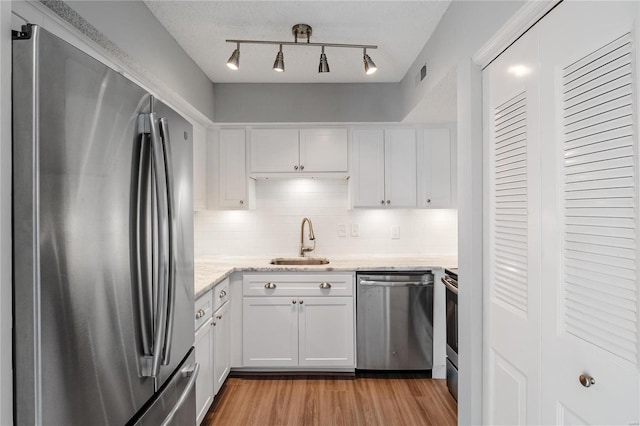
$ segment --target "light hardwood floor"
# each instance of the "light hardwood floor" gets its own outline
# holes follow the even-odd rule
[[[457,406],[447,389],[445,380],[431,379],[415,375],[382,375],[368,373],[349,377],[280,376],[271,378],[229,378],[209,411],[202,424],[207,426],[232,425],[368,425],[457,425]]]

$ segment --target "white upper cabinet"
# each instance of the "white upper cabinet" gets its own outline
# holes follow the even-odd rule
[[[299,170],[299,140],[298,129],[253,129],[251,132],[251,173],[296,172]]]
[[[453,149],[450,131],[447,127],[437,129],[424,129],[423,137],[419,138],[418,149],[418,206],[426,208],[452,208],[455,204],[452,188],[453,176],[452,160],[453,156]]]
[[[348,144],[347,129],[252,129],[251,134],[251,174],[288,173],[346,173],[348,169]]]
[[[300,167],[303,172],[348,172],[348,139],[347,128],[344,129],[300,129],[300,136],[299,151]]]
[[[385,195],[384,172],[385,159],[384,150],[384,130],[354,130],[352,138],[352,163],[351,172],[352,176],[350,180],[352,204],[355,207],[378,207],[384,204]]]
[[[416,207],[417,190],[416,161],[416,129],[361,130],[353,130],[352,153],[352,165],[351,194],[353,207]]]
[[[250,196],[251,189],[246,168],[246,154],[245,129],[222,129],[219,134],[219,207],[233,209],[246,209],[250,207]]]
[[[416,129],[391,129],[385,131],[385,202],[388,207],[416,207],[416,187],[417,181],[416,168],[417,164],[416,135]]]

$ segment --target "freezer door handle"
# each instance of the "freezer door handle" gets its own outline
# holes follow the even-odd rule
[[[171,146],[168,120],[164,117],[159,119],[165,169],[167,205],[169,254],[168,293],[167,306],[167,316],[165,334],[165,343],[163,349],[163,365],[168,365],[170,361],[171,347],[172,343],[175,306],[176,280],[176,244],[177,230],[174,197],[173,170],[172,163]]]
[[[200,369],[200,364],[196,363],[194,368],[192,369],[187,368],[182,370],[181,373],[186,377],[191,376],[184,390],[174,406],[168,414],[162,423],[162,426],[166,426],[169,425],[179,410],[187,399],[196,382],[197,377]]]
[[[165,344],[167,321],[167,315],[169,275],[169,247],[167,231],[169,227],[167,188],[165,157],[160,136],[160,131],[157,118],[155,113],[149,113],[150,130],[152,150],[152,169],[154,173],[155,193],[157,204],[157,251],[158,255],[156,289],[155,331],[151,372],[151,377],[157,377],[159,373]]]

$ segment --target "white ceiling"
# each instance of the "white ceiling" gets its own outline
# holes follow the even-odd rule
[[[331,83],[400,82],[429,38],[452,0],[406,1],[249,1],[238,0],[216,1],[171,1],[143,0],[150,10],[181,46],[213,82],[286,83]],[[232,71],[225,65],[235,46],[224,39],[245,39],[293,41],[291,27],[298,22],[313,26],[312,42],[363,44],[379,45],[378,49],[367,51],[378,67],[378,72],[368,76],[364,74],[362,50],[356,49],[326,48],[326,53],[331,72],[321,74],[317,72],[321,48],[284,46],[285,72],[280,74],[272,70],[278,46],[260,45],[241,45],[240,70]]]

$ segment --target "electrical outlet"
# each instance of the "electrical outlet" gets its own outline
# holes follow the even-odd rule
[[[360,235],[360,231],[359,224],[351,224],[351,233],[350,231],[351,237],[359,237]]]
[[[398,225],[395,225],[391,226],[391,239],[400,239],[400,226]]]
[[[337,236],[342,238],[346,237],[346,224],[339,224],[337,228]]]

